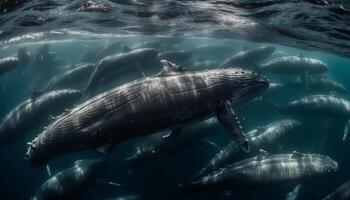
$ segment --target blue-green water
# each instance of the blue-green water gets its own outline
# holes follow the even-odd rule
[[[199,142],[182,149],[178,149],[175,154],[169,155],[141,164],[135,168],[130,168],[123,165],[122,161],[136,151],[135,145],[141,143],[147,136],[138,138],[120,143],[109,156],[112,160],[111,165],[98,177],[105,180],[121,183],[119,187],[97,183],[92,185],[81,193],[80,199],[103,199],[132,194],[139,194],[145,199],[285,199],[286,192],[273,187],[260,191],[242,191],[232,188],[232,192],[216,191],[202,192],[191,194],[183,192],[178,185],[197,173],[217,152],[231,141],[223,129],[218,129],[208,137],[221,147],[215,147]],[[344,126],[343,122],[335,117],[328,118],[315,115],[291,115],[282,112],[274,105],[264,100],[270,100],[279,105],[284,105],[290,101],[306,95],[304,91],[286,87],[281,90],[266,97],[261,101],[256,100],[245,103],[234,108],[240,118],[244,130],[247,131],[276,120],[292,116],[302,122],[302,128],[279,141],[270,145],[269,150],[273,153],[289,153],[296,151],[307,153],[316,153],[326,155],[339,163],[339,169],[329,179],[310,184],[303,185],[298,199],[321,199],[327,195],[350,178],[349,167],[350,167],[348,146],[349,140],[342,141],[342,137]],[[49,79],[69,70],[63,66],[80,63],[84,54],[88,51],[101,48],[118,40],[124,46],[132,47],[148,41],[164,41],[160,37],[122,37],[121,38],[93,40],[65,40],[24,43],[3,48],[0,52],[0,59],[15,54],[20,47],[25,47],[30,54],[35,54],[36,49],[44,44],[49,44],[50,52],[55,52],[61,63],[55,65],[31,66],[20,75],[16,68],[0,77],[4,87],[0,94],[0,116],[4,116],[20,103],[31,97],[33,92],[40,91]],[[25,134],[14,142],[4,146],[1,150],[2,157],[0,175],[0,199],[29,199],[43,182],[49,178],[45,169],[35,170],[23,158],[27,147],[26,143],[30,141],[44,129],[53,119],[49,119],[40,126]],[[228,58],[245,48],[249,49],[268,44],[252,43],[243,41],[189,37],[177,39],[170,45],[159,49],[160,51],[171,50],[186,50],[193,53],[192,57],[181,65],[193,71],[206,69],[210,67],[194,68],[195,62],[206,58],[196,55],[195,50],[199,45],[222,44],[233,46],[232,51]],[[349,71],[350,59],[313,51],[308,51],[271,44],[288,55],[293,55],[297,56],[301,53],[306,57],[318,59],[327,64],[329,69],[324,75],[328,78],[336,81],[344,85],[347,90],[350,86]],[[103,156],[95,151],[86,151],[62,156],[49,163],[53,174],[72,165],[75,160],[86,158],[95,158]],[[122,75],[116,74],[112,82],[102,86],[96,93],[102,92],[141,77],[134,71]],[[276,81],[283,83],[293,80],[298,76],[286,76],[265,74],[271,82]],[[161,71],[161,66],[156,65],[152,68],[145,70],[146,77]],[[34,83],[38,78],[42,79],[42,83]],[[218,62],[223,62],[223,58],[218,55]],[[348,99],[348,94],[343,94],[341,98]],[[77,89],[84,90],[84,84]],[[98,63],[100,57],[93,62]],[[120,49],[114,53],[121,53]]]

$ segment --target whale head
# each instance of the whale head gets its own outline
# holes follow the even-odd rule
[[[267,79],[254,72],[238,68],[230,68],[226,69],[222,69],[214,71],[210,76],[213,80],[214,78],[216,82],[215,84],[221,85],[221,86],[225,91],[225,95],[230,99],[232,103],[236,103],[249,100],[254,98],[258,96],[263,92],[269,87],[269,83]]]

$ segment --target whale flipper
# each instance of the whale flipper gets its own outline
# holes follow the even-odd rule
[[[245,152],[249,152],[250,151],[250,147],[248,143],[248,140],[244,134],[238,118],[233,110],[229,101],[226,101],[223,105],[219,107],[216,112],[218,121],[227,129],[235,142],[240,145],[240,146]]]

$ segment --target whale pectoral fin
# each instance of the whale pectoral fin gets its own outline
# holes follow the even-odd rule
[[[240,145],[240,146],[245,152],[249,152],[250,151],[250,147],[248,143],[248,140],[244,134],[238,118],[233,110],[229,101],[226,101],[223,105],[219,107],[216,111],[218,121],[227,129],[229,133],[233,138],[233,139],[236,143]]]
[[[103,154],[107,154],[111,153],[114,149],[115,148],[115,144],[108,144],[97,148],[96,150],[101,153]]]
[[[342,139],[344,142],[346,140],[350,127],[350,118],[346,123],[344,129],[344,131]]]

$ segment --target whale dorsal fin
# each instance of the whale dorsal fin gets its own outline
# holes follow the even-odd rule
[[[160,61],[163,66],[163,68],[161,72],[156,75],[159,76],[169,76],[178,74],[183,73],[188,71],[187,69],[177,65],[173,63],[166,60],[162,60]]]

